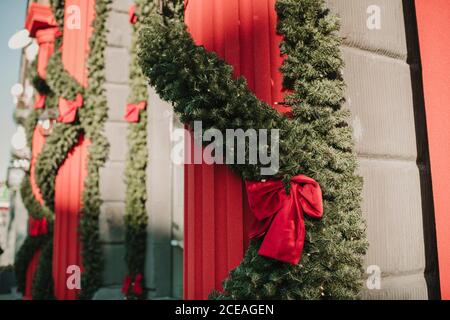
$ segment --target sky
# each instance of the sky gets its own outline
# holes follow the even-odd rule
[[[8,48],[8,41],[11,36],[18,31],[24,28],[24,24],[26,12],[27,0],[0,0],[0,181],[4,181],[6,177],[8,165],[9,165],[11,138],[15,131],[16,126],[13,120],[13,114],[14,106],[10,92],[11,87],[19,81],[20,58],[21,50],[12,50]]]

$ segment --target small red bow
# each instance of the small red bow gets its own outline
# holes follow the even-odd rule
[[[45,95],[39,95],[39,96],[34,105],[34,108],[37,109],[43,109],[45,107],[46,97]]]
[[[146,101],[142,101],[136,104],[128,104],[126,108],[126,112],[125,117],[124,117],[127,122],[131,122],[136,123],[134,122],[139,122],[139,119],[140,111],[145,109],[147,105],[147,103]]]
[[[70,123],[74,122],[76,117],[77,109],[83,106],[83,97],[81,94],[77,94],[75,100],[71,101],[61,98],[60,101],[59,108],[60,112],[60,116],[58,117],[58,121],[64,123]]]
[[[138,20],[138,18],[136,14],[136,6],[137,5],[133,4],[129,7],[129,22],[132,24],[136,24]]]
[[[126,276],[121,292],[125,295],[127,295],[131,286],[132,287],[132,291],[135,295],[139,296],[143,294],[143,290],[142,283],[143,277],[141,273],[137,273],[134,282],[133,282],[131,277],[130,276]]]
[[[29,219],[29,234],[31,237],[35,237],[40,235],[44,235],[48,233],[48,230],[47,221],[45,218],[39,219],[35,219],[31,217]]]
[[[290,195],[286,194],[282,180],[271,180],[264,182],[246,182],[246,186],[249,204],[251,209],[255,216],[256,220],[251,227],[250,234],[251,239],[258,238],[266,234],[259,251],[259,255],[271,258],[293,264],[298,264],[300,260],[304,244],[305,232],[304,213],[314,218],[321,218],[323,214],[322,193],[319,184],[313,179],[303,175],[298,175],[291,179]]]

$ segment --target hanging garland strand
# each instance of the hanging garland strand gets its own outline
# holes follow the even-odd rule
[[[88,86],[85,90],[64,68],[61,58],[61,54],[57,51],[51,58],[47,69],[47,83],[56,96],[72,101],[78,94],[82,94],[84,101],[83,107],[78,109],[77,117],[73,123],[68,124],[58,123],[54,129],[37,161],[36,168],[36,179],[47,206],[53,210],[54,204],[55,181],[58,171],[71,149],[78,143],[79,139],[83,135],[91,142],[88,148],[87,170],[82,201],[82,209],[79,229],[84,271],[82,275],[82,287],[79,297],[83,299],[90,299],[101,286],[103,263],[102,252],[99,237],[99,230],[98,219],[102,202],[99,189],[99,170],[106,160],[109,150],[109,145],[102,132],[107,115],[107,104],[104,89],[104,50],[106,46],[106,29],[105,25],[109,9],[110,0],[97,0],[95,4],[95,18],[93,25],[94,31],[90,39],[90,54],[87,61],[88,75]],[[53,0],[51,4],[60,29],[63,30],[64,16],[64,0]]]
[[[128,271],[122,290],[127,299],[143,299],[147,296],[145,291],[137,288],[145,288],[145,263],[147,228],[147,218],[146,203],[147,199],[146,172],[148,155],[147,140],[147,122],[148,114],[145,108],[139,112],[137,122],[130,122],[128,128],[128,151],[125,174],[125,183],[127,187],[125,202],[125,236],[126,254],[125,259]],[[129,106],[147,103],[148,99],[148,87],[146,78],[143,74],[137,60],[138,35],[142,27],[142,18],[150,14],[155,8],[153,0],[136,0],[134,16],[130,17],[133,24],[132,40],[130,50],[130,69],[129,73],[130,93],[128,99]],[[136,280],[140,280],[138,286],[136,286]],[[135,284],[131,285],[132,280]]]
[[[30,174],[28,170],[22,181],[20,192],[21,192],[22,200],[27,211],[30,219],[40,220],[44,219],[48,222],[47,234],[33,235],[28,234],[23,244],[16,255],[15,264],[15,271],[18,287],[18,292],[25,293],[26,279],[28,268],[33,258],[38,251],[42,250],[39,261],[32,284],[32,294],[33,298],[42,300],[53,299],[53,280],[45,277],[46,272],[51,274],[52,270],[51,260],[52,262],[51,252],[43,255],[42,252],[47,247],[52,245],[52,231],[53,211],[46,206],[39,203],[36,199],[32,190]],[[47,96],[45,103],[45,107],[49,109],[55,107],[55,101],[54,96],[47,84],[45,80],[40,77],[37,72],[37,60],[28,66],[27,72],[29,80],[37,93]],[[32,109],[24,124],[27,140],[27,144],[31,149],[32,145],[33,136],[39,117],[43,114],[43,109]],[[40,287],[38,279],[46,279],[46,287]]]
[[[80,299],[91,299],[102,283],[103,257],[99,233],[99,218],[102,203],[99,184],[99,170],[106,162],[109,152],[109,143],[103,133],[105,124],[108,114],[108,108],[105,90],[105,58],[104,54],[107,44],[107,32],[106,23],[110,9],[111,0],[96,0],[95,5],[95,19],[92,26],[94,30],[89,43],[90,53],[87,61],[88,75],[88,84],[85,94],[85,106],[79,110],[80,122],[87,138],[91,143],[88,148],[87,175],[84,185],[80,226],[80,234],[82,246],[82,255],[84,270],[82,277],[82,289],[80,295]]]
[[[232,79],[232,68],[213,54],[195,44],[181,19],[165,19],[157,15],[152,15],[140,36],[140,63],[145,74],[162,98],[173,103],[175,111],[180,114],[182,121],[189,124],[197,120],[203,122],[203,129],[215,128],[220,130],[262,128],[280,130],[280,169],[278,174],[272,178],[289,182],[292,177],[303,174],[315,179],[322,187],[324,212],[323,219],[319,221],[312,221],[306,218],[306,236],[301,263],[296,266],[257,255],[262,239],[252,241],[243,260],[224,283],[224,292],[210,295],[215,299],[352,299],[357,298],[362,287],[362,258],[367,248],[364,223],[360,207],[362,187],[362,179],[355,174],[357,159],[353,149],[351,130],[347,123],[348,112],[342,110],[344,85],[340,71],[343,64],[339,51],[340,40],[335,32],[339,29],[338,19],[329,13],[322,0],[278,0],[276,6],[279,19],[278,31],[285,37],[281,45],[282,53],[288,56],[282,68],[285,88],[294,90],[286,99],[294,111],[294,119],[285,118],[257,98],[248,88],[244,78]],[[259,181],[268,178],[260,175],[261,164],[230,165],[232,169],[246,180]]]

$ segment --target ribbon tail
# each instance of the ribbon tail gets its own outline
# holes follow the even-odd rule
[[[133,293],[138,296],[142,295],[143,294],[143,290],[142,283],[143,277],[141,273],[139,273],[136,275],[135,282],[133,288]]]
[[[127,295],[129,291],[129,288],[131,284],[131,280],[132,281],[130,276],[127,276],[124,281],[121,292],[125,295]]]
[[[296,265],[300,262],[304,244],[305,232],[304,222],[302,216],[297,210],[296,206],[293,203],[292,199],[285,201],[283,207],[274,218],[268,230],[259,250],[259,255]]]

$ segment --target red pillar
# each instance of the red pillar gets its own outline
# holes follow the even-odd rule
[[[55,216],[53,250],[53,273],[55,289],[55,297],[60,300],[75,300],[79,290],[67,288],[67,268],[72,265],[79,266],[82,270],[81,247],[78,230],[84,183],[87,173],[87,160],[89,141],[82,136],[77,145],[72,149],[59,169],[55,182]],[[65,7],[74,5],[79,7],[81,23],[79,29],[65,25],[63,35],[63,41],[62,58],[65,69],[83,86],[87,86],[88,73],[86,67],[86,62],[89,52],[89,39],[92,33],[92,24],[95,14],[95,0],[65,0]]]
[[[31,37],[35,37],[39,45],[38,58],[38,73],[41,78],[46,79],[46,69],[49,59],[53,53],[54,49],[54,44],[57,34],[56,24],[51,10],[48,6],[32,3],[30,5],[26,21],[26,27],[29,32]],[[45,138],[41,133],[38,127],[36,127],[33,134],[31,150],[32,153],[30,165],[30,181],[33,194],[38,202],[42,204],[44,203],[42,196],[35,179],[35,167],[37,159],[45,144]],[[39,249],[35,254],[27,269],[26,280],[26,286],[24,295],[24,299],[32,299],[32,284],[41,253]],[[36,100],[41,98],[37,93]]]
[[[205,299],[213,289],[221,289],[223,281],[231,270],[239,265],[248,242],[246,231],[248,212],[242,179],[230,171],[225,165],[187,164],[185,168],[185,251],[184,274],[184,295],[186,299]],[[235,76],[244,75],[248,81],[250,89],[260,98],[283,112],[285,110],[275,103],[283,101],[282,84],[282,76],[278,70],[282,63],[282,58],[278,47],[281,37],[276,34],[276,23],[275,0],[214,0],[208,1],[190,0],[186,8],[185,21],[196,43],[216,53],[234,67]]]
[[[435,217],[441,293],[442,299],[450,299],[450,212],[449,208],[450,190],[450,77],[450,38],[448,34],[450,29],[450,2],[446,0],[416,0],[416,9],[423,77],[424,94],[429,146]]]

